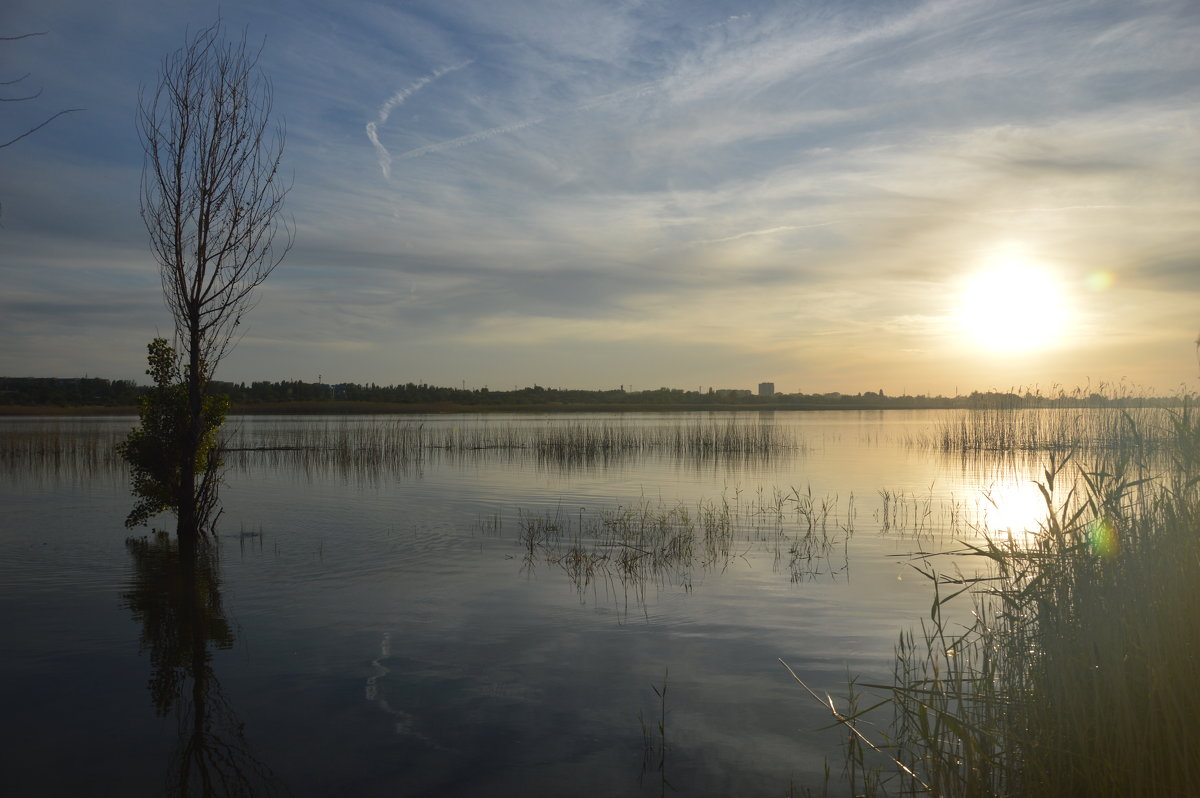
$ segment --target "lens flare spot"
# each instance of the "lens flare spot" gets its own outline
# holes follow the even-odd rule
[[[1110,558],[1116,556],[1119,551],[1119,541],[1116,528],[1109,520],[1101,518],[1092,521],[1088,527],[1088,540],[1091,548],[1094,553],[1104,558]]]
[[[1087,287],[1091,290],[1097,292],[1105,291],[1112,287],[1115,282],[1115,276],[1111,271],[1103,270],[1098,270],[1088,275],[1085,280]]]

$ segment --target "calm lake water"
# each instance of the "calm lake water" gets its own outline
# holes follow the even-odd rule
[[[781,657],[816,690],[845,696],[847,676],[888,681],[896,637],[928,617],[933,592],[911,564],[919,553],[949,550],[990,530],[1035,528],[1043,513],[1034,480],[1045,462],[962,458],[920,446],[951,413],[857,412],[283,418],[237,417],[230,422],[237,448],[229,457],[216,556],[200,587],[188,592],[154,574],[172,553],[160,540],[127,543],[128,476],[109,452],[133,419],[1,419],[0,622],[8,637],[0,664],[5,795],[158,795],[200,770],[213,778],[213,792],[322,796],[473,795],[783,795],[792,783],[820,788],[826,758],[839,771],[841,735],[778,661]],[[663,442],[742,429],[769,436],[765,451],[682,450]],[[625,443],[589,453],[556,449],[550,444],[583,428]],[[637,533],[651,528],[695,540],[695,547],[661,559]],[[379,442],[410,435],[448,448],[391,448]],[[941,571],[973,564],[944,557],[931,561]],[[658,723],[665,708],[665,759]]]

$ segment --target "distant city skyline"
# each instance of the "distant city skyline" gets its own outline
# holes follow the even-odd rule
[[[9,0],[0,34],[47,33],[1,44],[0,81],[30,75],[1,96],[41,95],[3,107],[1,143],[66,108],[83,108],[0,150],[0,375],[96,377],[145,381],[145,345],[171,329],[137,203],[143,153],[133,124],[139,90],[153,91],[163,57],[221,14],[229,34],[263,42],[261,66],[274,85],[274,112],[285,125],[296,247],[264,286],[217,378],[490,386],[750,388],[770,380],[782,391],[950,395],[988,389],[1054,390],[1120,382],[1157,394],[1198,385],[1195,340],[1200,329],[1200,134],[1200,5],[1190,0],[1021,2],[914,0],[887,2],[435,2],[318,4],[307,0],[99,4],[82,0]]]

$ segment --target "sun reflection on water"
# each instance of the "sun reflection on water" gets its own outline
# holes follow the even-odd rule
[[[981,531],[987,534],[1004,533],[1017,541],[1028,540],[1044,526],[1048,518],[1048,509],[1044,498],[1036,482],[1027,478],[1014,478],[1003,482],[997,481],[983,491],[976,523]]]

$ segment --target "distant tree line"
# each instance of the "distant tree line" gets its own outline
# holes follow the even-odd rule
[[[119,407],[136,405],[145,388],[130,380],[111,380],[99,378],[24,378],[0,377],[0,405],[45,406],[71,407],[88,406]]]
[[[595,390],[548,388],[539,385],[509,390],[465,389],[410,382],[393,385],[344,383],[330,384],[299,381],[258,381],[238,383],[212,380],[207,384],[210,394],[227,396],[236,408],[251,410],[257,405],[293,405],[296,410],[315,403],[328,403],[330,412],[354,410],[356,405],[411,405],[469,409],[506,408],[605,408],[622,409],[687,408],[704,409],[918,409],[951,408],[1098,407],[1169,406],[1179,404],[1183,396],[1157,397],[1137,396],[1127,392],[1078,390],[1045,394],[1035,391],[978,391],[955,397],[916,395],[889,396],[878,390],[859,393],[777,394],[763,398],[746,392],[665,388],[641,391],[623,389]],[[110,380],[99,378],[24,378],[0,377],[0,405],[16,406],[99,407],[134,407],[149,388],[128,380]]]

